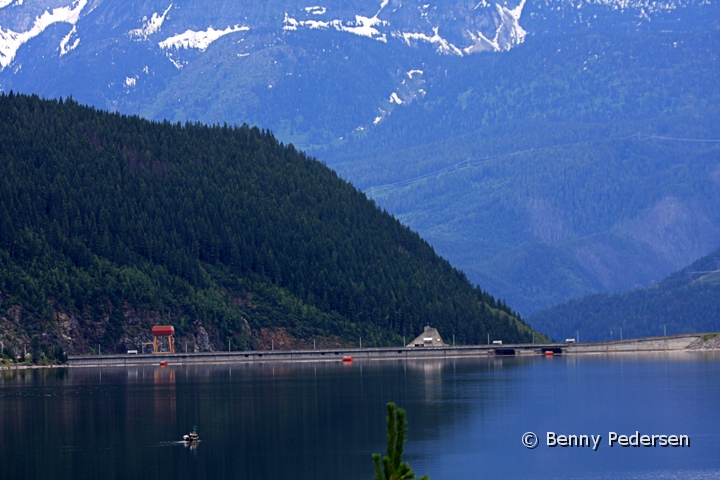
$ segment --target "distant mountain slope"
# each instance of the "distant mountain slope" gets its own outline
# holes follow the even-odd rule
[[[485,343],[487,334],[510,341],[529,340],[532,332],[509,307],[473,285],[417,235],[399,223],[321,163],[277,142],[269,132],[255,128],[159,123],[96,111],[73,102],[44,101],[34,97],[3,94],[0,98],[0,318],[0,337],[7,348],[19,349],[35,336],[80,354],[100,344],[103,352],[120,352],[148,339],[150,324],[169,323],[178,329],[178,345],[201,349],[244,348],[278,348],[307,345],[317,336],[320,345],[356,344],[362,335],[365,345],[397,344],[429,324],[461,343]]]
[[[576,331],[580,331],[580,339],[584,341],[597,341],[611,339],[640,337],[666,334],[713,332],[720,332],[720,249],[698,260],[689,266],[675,273],[656,285],[615,295],[596,294],[573,300],[542,311],[532,316],[529,321],[532,326],[546,332],[557,340],[575,336]]]
[[[467,59],[438,90],[428,89],[436,100],[417,103],[395,112],[392,118],[366,138],[318,155],[330,164],[434,245],[437,250],[486,288],[501,295],[522,312],[531,313],[568,299],[600,291],[621,291],[658,280],[720,246],[720,164],[718,157],[720,116],[712,105],[720,103],[720,37],[715,33],[646,35],[638,38],[591,35],[539,40],[491,60]],[[471,77],[482,68],[489,79]]]
[[[378,179],[384,169],[397,181],[365,189],[378,203],[427,238],[441,254],[453,260],[475,281],[506,298],[522,312],[534,312],[566,299],[600,291],[621,291],[658,280],[720,245],[720,165],[717,142],[692,141],[712,138],[713,132],[705,131],[704,125],[717,126],[717,114],[709,112],[692,116],[699,126],[685,137],[632,134],[636,130],[665,131],[677,119],[679,125],[690,120],[677,115],[650,122],[625,122],[616,126],[538,121],[500,127],[442,142],[374,157],[380,167],[366,174]],[[422,155],[423,161],[402,180],[392,166]]]

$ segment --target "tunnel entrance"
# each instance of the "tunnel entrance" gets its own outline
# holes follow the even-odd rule
[[[495,352],[496,356],[514,356],[515,354],[515,349],[509,348],[497,348],[499,349],[495,349]]]

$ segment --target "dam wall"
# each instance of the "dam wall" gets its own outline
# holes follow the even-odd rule
[[[133,354],[70,356],[67,363],[71,367],[86,367],[156,365],[163,361],[173,365],[194,364],[213,364],[234,363],[342,361],[344,357],[353,357],[353,361],[367,361],[391,359],[464,358],[496,356],[541,355],[551,352],[556,355],[600,354],[663,351],[680,351],[685,349],[692,343],[701,338],[703,334],[685,334],[668,336],[600,342],[573,343],[522,344],[432,347],[354,348],[323,349],[317,350],[210,352],[193,353]]]

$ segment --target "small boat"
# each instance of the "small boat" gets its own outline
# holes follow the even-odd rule
[[[183,436],[183,440],[186,442],[198,442],[199,440],[199,436],[196,431],[195,428],[193,431]]]

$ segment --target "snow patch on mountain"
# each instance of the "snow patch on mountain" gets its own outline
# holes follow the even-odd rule
[[[323,15],[327,12],[325,7],[315,6],[311,6],[313,7],[305,7],[304,9],[308,14],[319,15]]]
[[[167,57],[170,62],[179,70],[181,70],[187,62],[184,63],[180,61],[173,59],[171,54],[168,54]]]
[[[443,38],[439,34],[439,27],[433,27],[433,35],[431,36],[422,33],[408,32],[399,32],[401,31],[392,32],[392,36],[403,39],[410,47],[415,42],[426,42],[437,45],[437,49],[438,53],[447,54],[453,54],[463,56],[463,52],[454,45]]]
[[[417,69],[413,69],[399,75],[395,78],[399,81],[395,90],[390,95],[388,99],[382,102],[382,105],[378,107],[377,116],[373,119],[372,123],[373,127],[392,114],[396,108],[408,106],[418,98],[425,96],[426,92],[421,88],[426,82],[422,77],[424,71]]]
[[[388,26],[389,22],[377,18],[377,15],[373,17],[366,17],[359,15],[355,15],[355,20],[343,22],[342,20],[321,21],[315,20],[298,20],[292,17],[286,12],[285,14],[283,30],[288,31],[295,31],[302,26],[311,29],[326,29],[333,28],[338,31],[345,32],[386,42],[388,38],[376,28],[378,26]]]
[[[60,55],[61,57],[73,50],[79,45],[80,39],[76,37],[73,42],[74,43],[70,43],[70,41],[77,32],[77,28],[74,24],[73,27],[69,33],[62,39],[59,45]]]
[[[143,39],[147,39],[147,37],[159,31],[168,13],[174,4],[171,3],[164,12],[160,15],[154,12],[149,20],[146,16],[142,18],[143,24],[141,28],[135,29],[128,32],[130,37],[138,37]]]
[[[650,14],[660,12],[666,12],[675,10],[686,7],[690,4],[695,3],[700,6],[704,5],[705,1],[698,2],[678,0],[562,0],[560,1],[546,1],[545,5],[551,8],[555,8],[566,7],[572,9],[581,9],[585,6],[606,6],[615,11],[638,10],[642,10]],[[707,4],[711,4],[708,0]]]
[[[287,12],[285,12],[285,14],[283,22],[283,30],[288,31],[295,31],[298,29],[299,23],[297,20],[289,16]]]
[[[468,54],[476,52],[487,51],[496,51],[494,52],[507,51],[524,42],[527,32],[520,26],[519,22],[526,0],[522,0],[515,8],[511,9],[499,4],[495,4],[497,12],[500,22],[496,29],[494,38],[491,40],[484,36],[482,32],[466,31],[467,36],[472,40],[473,44],[463,49],[464,53]]]
[[[161,49],[197,49],[201,51],[205,51],[211,43],[224,36],[233,33],[244,31],[248,31],[250,27],[236,25],[233,27],[228,27],[223,30],[216,30],[211,27],[204,31],[198,31],[188,30],[185,32],[168,38],[158,43]]]
[[[24,2],[24,0],[0,0],[0,9],[11,5],[16,6],[22,6]]]
[[[474,44],[463,49],[466,54],[485,51],[491,51],[498,52],[502,50],[497,40],[497,36],[492,40],[487,38],[479,31],[474,33],[470,31],[465,32]]]
[[[348,26],[343,26],[340,22],[340,27],[336,26],[339,30],[355,34],[361,36],[372,38],[379,36],[378,40],[386,40],[386,36],[373,27],[378,26],[386,26],[390,24],[388,22],[377,18],[377,15],[371,18],[358,15],[356,15],[354,25],[350,21]]]
[[[11,30],[3,30],[0,26],[0,71],[7,67],[14,59],[18,51],[22,45],[41,34],[48,27],[56,23],[67,23],[74,25],[78,22],[80,14],[89,1],[87,0],[77,0],[69,6],[56,8],[51,11],[47,10],[41,15],[35,18],[32,28],[24,32],[15,32]]]
[[[372,17],[354,13],[353,20],[338,19],[319,20],[312,16],[326,13],[325,7],[306,7],[295,15],[286,11],[282,29],[289,32],[304,29],[333,29],[386,42],[389,37],[396,38],[412,47],[420,43],[429,43],[435,45],[439,54],[463,56],[467,54],[482,51],[506,51],[524,42],[527,33],[520,25],[520,19],[527,0],[490,3],[484,0],[476,4],[472,14],[458,24],[456,18],[448,23],[447,16],[443,9],[429,4],[421,4],[409,11],[402,3],[394,5],[394,10],[386,10],[390,0],[383,0],[377,12]],[[439,34],[441,30],[445,32],[450,28],[455,29],[467,40],[464,45],[454,44]],[[589,1],[629,2],[634,1],[673,1],[671,0],[584,0]],[[470,25],[484,25],[483,32],[473,29]],[[494,28],[493,32],[488,35],[486,27]],[[445,35],[454,38],[458,35]],[[489,11],[477,10],[481,8]]]
[[[390,0],[383,0],[379,9],[373,17],[367,17],[359,14],[354,15],[354,20],[349,20],[345,21],[338,19],[327,21],[320,21],[311,19],[307,20],[298,20],[292,17],[285,11],[283,31],[297,31],[299,27],[304,27],[312,29],[326,29],[333,28],[338,31],[345,32],[361,36],[378,40],[378,41],[387,42],[387,38],[386,34],[379,31],[377,27],[387,27],[391,23],[378,17]],[[324,15],[327,10],[323,7],[305,7],[306,15]]]

